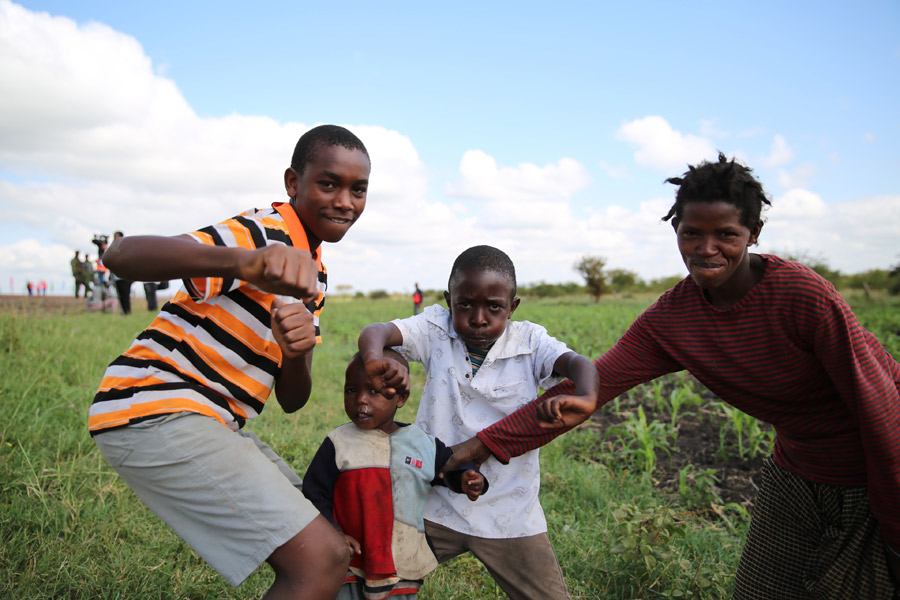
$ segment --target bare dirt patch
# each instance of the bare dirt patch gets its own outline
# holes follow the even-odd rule
[[[27,314],[52,313],[88,312],[87,303],[84,298],[76,298],[67,296],[43,295],[30,296],[24,295],[0,295],[0,310],[11,312],[18,312]]]

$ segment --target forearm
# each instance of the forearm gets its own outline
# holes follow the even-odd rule
[[[308,353],[294,358],[284,357],[280,373],[275,386],[276,397],[283,410],[288,413],[294,412],[304,407],[308,401],[311,393],[312,379],[311,375],[312,351]]]
[[[384,322],[386,323],[374,323],[367,326],[361,331],[358,340],[358,348],[364,363],[373,360],[377,360],[383,358],[383,348],[391,346],[396,346],[402,344],[402,336],[398,328],[392,323]]]
[[[572,395],[596,398],[599,392],[599,377],[597,367],[593,362],[582,356],[573,352],[562,356],[555,370],[560,374],[571,380],[574,385],[574,392],[568,395]]]
[[[113,273],[122,278],[137,281],[157,281],[201,277],[241,278],[241,265],[250,258],[250,253],[244,249],[204,245],[186,235],[172,237],[158,236],[129,236],[115,240],[103,256],[103,262]]]
[[[547,444],[561,434],[569,431],[571,427],[549,430],[540,427],[537,409],[543,399],[539,398],[522,407],[515,412],[483,430],[477,433],[477,437],[502,464],[507,464],[510,458],[518,456]]]

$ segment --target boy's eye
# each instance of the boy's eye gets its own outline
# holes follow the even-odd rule
[[[365,196],[367,192],[367,188],[363,187],[354,187],[352,190],[355,195],[360,196]]]
[[[330,181],[323,181],[319,183],[324,189],[331,190],[336,188],[336,187],[335,183]]]
[[[344,396],[354,394],[356,391],[356,389],[352,387],[346,387],[344,390]]]

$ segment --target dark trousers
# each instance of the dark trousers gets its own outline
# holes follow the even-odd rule
[[[157,283],[153,282],[144,282],[143,287],[147,302],[147,307],[148,311],[156,311],[158,307],[156,291],[157,293]]]
[[[131,313],[130,295],[132,283],[132,281],[121,279],[116,279],[115,285],[120,304],[123,314],[127,315]]]

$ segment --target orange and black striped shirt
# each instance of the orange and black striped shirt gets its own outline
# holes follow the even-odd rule
[[[261,412],[280,372],[283,356],[271,330],[271,306],[275,296],[243,281],[217,277],[184,279],[184,286],[124,353],[112,362],[105,374],[89,411],[89,429],[92,435],[164,414],[179,412],[194,412],[215,418],[234,430]],[[306,233],[290,204],[276,203],[272,208],[251,210],[219,224],[203,228],[190,234],[197,242],[209,245],[254,249],[274,244],[281,244],[308,249]],[[327,278],[319,247],[313,255],[318,265],[318,298],[306,306],[314,314],[317,342],[321,341],[318,318],[323,308]],[[281,297],[286,303],[298,301],[290,297]]]

